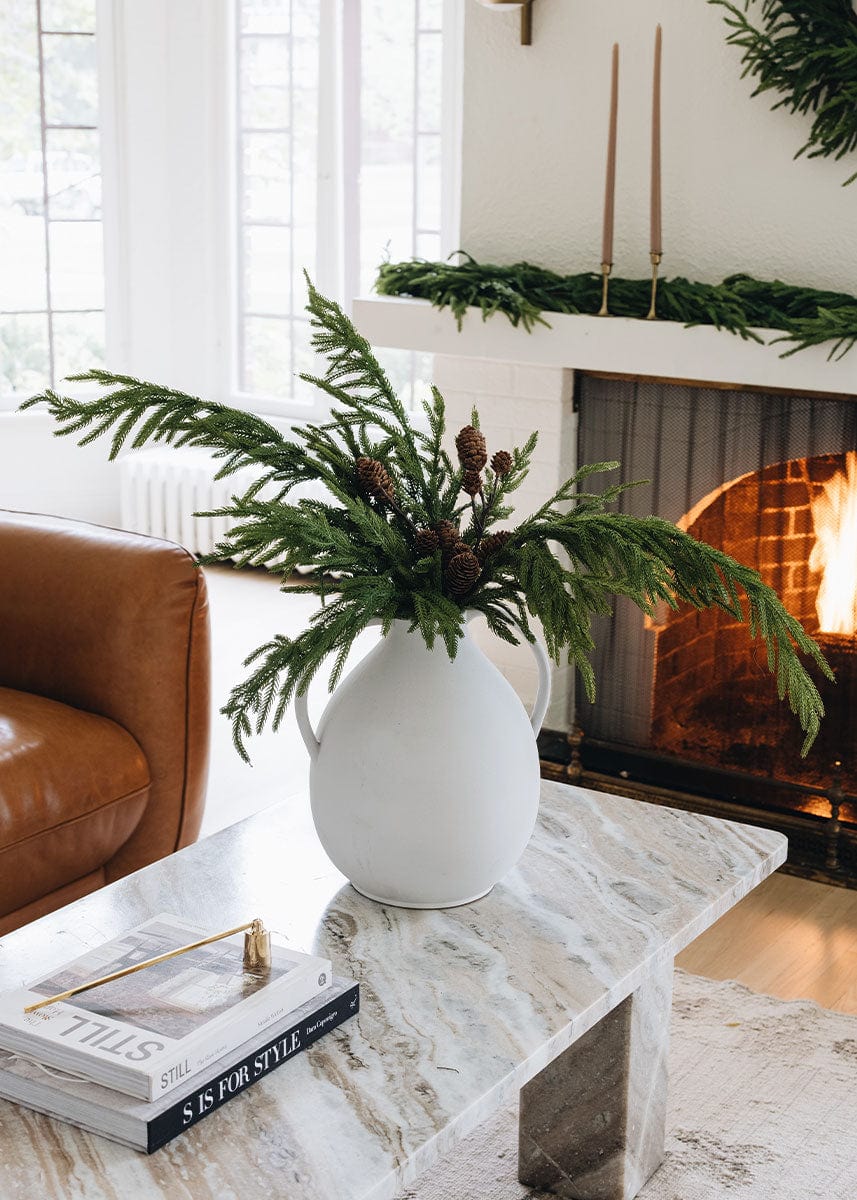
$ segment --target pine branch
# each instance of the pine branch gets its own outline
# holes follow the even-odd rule
[[[306,275],[309,297],[307,308],[314,331],[313,348],[328,359],[325,376],[301,375],[304,380],[318,387],[365,425],[368,419],[389,435],[393,454],[403,475],[418,482],[424,501],[428,499],[428,487],[414,432],[405,409],[367,342],[359,333],[339,305],[321,295]]]
[[[246,740],[253,732],[259,734],[266,725],[278,729],[295,694],[304,694],[329,656],[336,655],[328,690],[335,688],[353,642],[377,615],[388,622],[394,618],[391,609],[393,593],[387,580],[374,580],[370,587],[364,579],[360,592],[352,588],[352,593],[321,609],[312,616],[310,627],[293,640],[279,635],[252,653],[244,662],[253,668],[247,678],[233,689],[227,703],[221,711],[231,722],[234,745],[240,756],[249,763]]]
[[[857,18],[849,0],[762,0],[759,25],[748,17],[751,0],[745,0],[743,9],[729,0],[707,0],[726,10],[725,23],[732,29],[726,40],[742,50],[743,77],[750,76],[758,81],[752,96],[770,93],[780,97],[771,108],[787,107],[792,113],[813,117],[807,141],[797,150],[795,157],[833,157],[838,161],[857,149]],[[846,186],[857,179],[856,171],[843,182]]]
[[[591,682],[591,675],[581,663],[582,656],[590,650],[588,625],[579,620],[579,609],[596,611],[597,593],[589,594],[582,605],[579,591],[574,603],[559,596],[560,578],[570,597],[588,575],[599,580],[599,589],[626,595],[645,612],[650,614],[656,601],[664,601],[674,608],[681,600],[700,610],[716,606],[748,625],[751,638],[761,636],[766,644],[769,670],[775,675],[780,699],[787,698],[806,735],[802,751],[805,755],[818,733],[824,710],[818,690],[800,661],[798,652],[810,658],[827,678],[834,678],[818,647],[754,569],[743,566],[723,552],[694,539],[670,523],[654,517],[636,518],[625,514],[590,511],[528,523],[521,557],[528,574],[522,584],[531,611],[542,620],[551,653],[556,659],[565,650],[583,671],[585,682]],[[548,548],[550,542],[562,545],[577,572],[565,572]],[[745,595],[748,609],[745,613],[738,593]]]
[[[316,468],[296,444],[287,442],[275,428],[256,415],[200,399],[175,390],[97,368],[69,378],[73,381],[95,383],[113,390],[85,401],[61,395],[50,389],[27,400],[20,406],[22,410],[44,403],[58,423],[58,435],[80,435],[78,443],[85,446],[112,430],[109,458],[113,461],[126,445],[135,450],[150,441],[177,446],[197,446],[212,450],[214,457],[226,459],[216,477],[225,477],[245,467],[262,467],[265,481],[288,482],[290,486],[316,477]]]

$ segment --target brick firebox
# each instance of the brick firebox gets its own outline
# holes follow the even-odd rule
[[[679,524],[694,536],[719,547],[743,563],[756,567],[810,634],[819,638],[839,677],[836,688],[820,683],[828,710],[823,734],[807,759],[801,759],[794,719],[770,686],[763,643],[757,641],[755,652],[748,653],[748,628],[718,609],[698,612],[686,605],[668,615],[656,631],[654,684],[652,702],[652,747],[685,758],[823,786],[829,784],[831,764],[837,758],[845,763],[844,789],[851,792],[856,782],[847,727],[856,681],[842,676],[853,672],[855,639],[819,633],[816,605],[819,577],[808,565],[815,541],[811,503],[822,492],[823,484],[845,469],[845,454],[831,454],[777,463],[729,482],[703,499]]]

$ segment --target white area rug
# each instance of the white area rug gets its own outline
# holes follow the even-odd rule
[[[674,995],[666,1151],[665,1161],[639,1195],[640,1200],[857,1200],[857,1017],[827,1011],[811,1002],[787,1002],[754,993],[737,983],[719,983],[677,971]],[[516,1180],[517,1111],[508,1110],[464,1141],[453,1153],[403,1194],[401,1200],[538,1200],[547,1194],[523,1188]]]

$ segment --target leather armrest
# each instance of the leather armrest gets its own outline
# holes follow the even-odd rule
[[[152,781],[151,797],[138,828],[106,867],[108,879],[116,878],[193,841],[198,834],[206,788],[210,721],[210,657],[208,603],[204,576],[187,551],[170,542],[49,516],[0,511],[0,685],[45,696],[113,720],[130,732],[146,754]]]

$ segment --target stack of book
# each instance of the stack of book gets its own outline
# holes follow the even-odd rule
[[[0,1096],[150,1154],[351,1017],[359,1010],[359,985],[332,976],[329,960],[293,951],[272,937],[270,970],[249,973],[244,966],[243,937],[238,933],[28,1013],[25,1008],[94,979],[109,975],[204,937],[206,933],[169,914],[163,914],[92,950],[42,980],[0,997]]]

